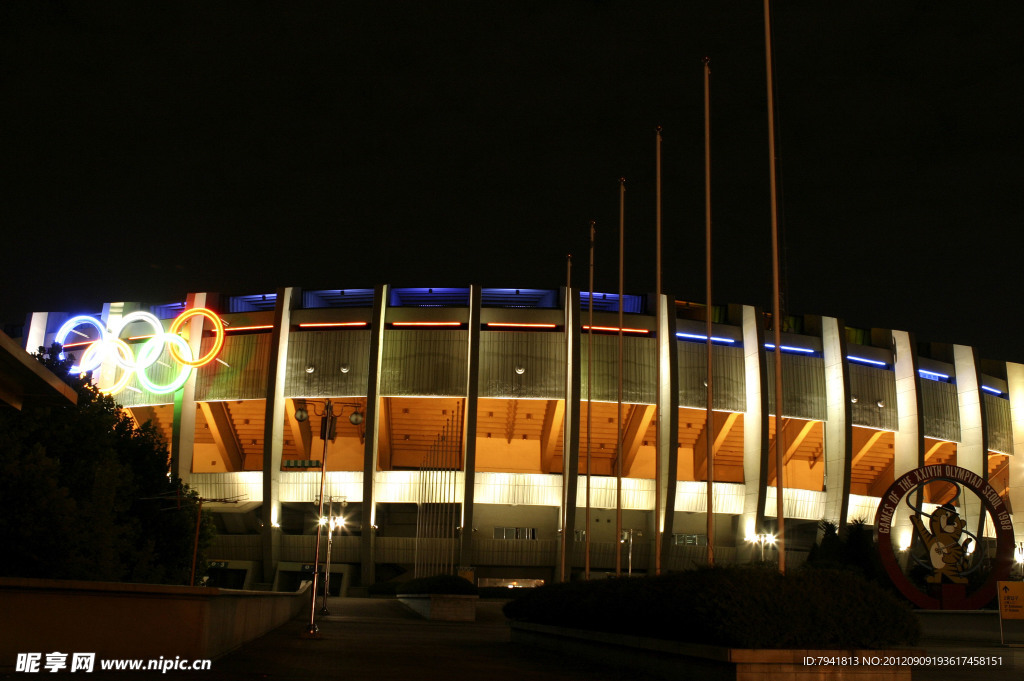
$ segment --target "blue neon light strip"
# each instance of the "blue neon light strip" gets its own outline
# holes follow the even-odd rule
[[[676,334],[678,338],[684,338],[690,340],[706,341],[708,336],[704,335],[694,334],[678,332]],[[735,343],[735,340],[728,338],[711,336],[712,342],[718,342],[731,344]]]
[[[812,354],[816,351],[809,348],[805,348],[793,346],[781,345],[781,350],[785,352],[790,352]],[[774,350],[775,345],[770,343],[765,343],[764,348]]]
[[[1004,394],[1001,390],[984,385],[982,385],[982,390],[994,395],[1001,396]]]
[[[885,362],[871,359],[858,356],[848,355],[847,360],[857,363],[865,364],[882,367],[886,367],[889,365]]]
[[[944,374],[930,371],[922,369],[919,369],[919,375],[923,378],[931,380],[940,381],[944,381],[948,380],[951,376]]]

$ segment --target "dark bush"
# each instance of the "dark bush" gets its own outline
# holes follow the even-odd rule
[[[397,592],[399,587],[403,587],[405,583],[399,582],[378,582],[367,587],[368,593],[372,596],[394,596]]]
[[[395,591],[399,594],[434,594],[477,595],[478,591],[476,586],[464,578],[452,575],[436,575],[434,576],[414,579],[397,586]]]
[[[525,591],[532,590],[533,587],[517,588],[511,589],[507,587],[492,586],[486,587],[478,587],[478,591],[481,598],[496,599],[500,599],[504,600],[513,599]]]
[[[556,584],[533,589],[505,605],[504,612],[511,619],[576,628],[600,630],[740,648],[815,648],[819,649],[880,648],[915,644],[919,635],[918,624],[910,609],[887,592],[852,572],[821,569],[797,571],[784,577],[774,570],[762,568],[715,568],[662,576]]]

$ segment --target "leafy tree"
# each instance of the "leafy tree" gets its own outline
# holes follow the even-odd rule
[[[861,519],[856,519],[847,525],[844,532],[841,536],[835,524],[825,520],[819,521],[820,538],[811,551],[805,564],[812,568],[845,569],[856,571],[870,581],[887,585],[889,581],[881,561],[871,526]]]
[[[0,565],[0,575],[13,576],[187,584],[190,577],[199,496],[179,480],[170,478],[166,443],[150,423],[140,427],[109,397],[98,392],[87,376],[73,376],[68,372],[74,358],[60,359],[60,347],[56,345],[35,355],[43,364],[77,390],[78,405],[27,406],[21,411],[0,408],[0,498],[4,507],[0,517],[0,543],[8,553]],[[202,518],[197,573],[204,566],[203,552],[212,539],[212,524],[207,516]]]

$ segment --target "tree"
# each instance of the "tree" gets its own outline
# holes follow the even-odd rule
[[[872,527],[861,519],[856,519],[847,524],[844,532],[841,536],[835,524],[826,520],[819,521],[820,539],[812,548],[805,564],[809,567],[833,569],[848,569],[858,572],[868,580],[882,584],[889,584],[874,538]]]
[[[74,358],[60,359],[61,348],[55,345],[35,357],[78,392],[78,405],[27,406],[21,411],[0,408],[0,499],[4,505],[0,518],[0,542],[7,555],[0,565],[0,575],[15,576],[186,584],[190,577],[199,496],[179,479],[170,479],[167,445],[150,423],[138,427],[110,396],[100,394],[87,376],[71,376],[69,370]],[[208,515],[202,518],[197,573],[205,565],[201,555],[212,539],[213,528]]]

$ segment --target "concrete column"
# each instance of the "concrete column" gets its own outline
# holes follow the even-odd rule
[[[1015,514],[1014,523],[1015,541],[1019,543],[1024,542],[1024,364],[1007,362],[1007,379],[1011,416],[1014,455],[1009,457],[1009,485],[1008,492],[1011,511]]]
[[[479,385],[479,360],[481,329],[481,288],[475,285],[470,288],[470,304],[468,326],[467,377],[466,396],[466,403],[463,436],[464,486],[462,503],[459,566],[468,567],[473,565],[473,540],[477,420]]]
[[[667,569],[668,559],[674,528],[675,498],[677,493],[678,457],[678,411],[679,407],[678,370],[678,354],[676,334],[675,300],[661,294],[656,300],[661,312],[661,324],[657,331],[657,350],[659,359],[656,396],[657,402],[657,428],[660,480],[658,506],[653,514],[654,532],[661,535],[661,565],[663,571]]]
[[[923,411],[920,398],[918,364],[914,337],[905,331],[893,331],[895,388],[897,400],[898,418],[898,428],[894,438],[894,479],[913,469],[923,465],[924,439]]]
[[[47,328],[50,314],[46,312],[34,312],[29,315],[28,320],[27,329],[25,333],[25,342],[24,349],[30,353],[37,353],[40,347],[47,347]]]
[[[188,379],[180,389],[174,393],[174,400],[171,451],[171,477],[178,477],[187,484],[192,473],[197,408],[195,396],[196,372],[194,369]],[[200,315],[190,320],[188,341],[194,357],[199,357],[201,353],[203,319]],[[186,300],[186,308],[207,307],[210,294],[204,293],[189,293]]]
[[[827,420],[825,424],[825,504],[824,519],[833,523],[841,530],[845,527],[849,504],[852,437],[852,422],[845,328],[839,319],[822,316],[822,343],[824,363]]]
[[[561,579],[560,569],[564,555],[564,577],[567,581],[572,575],[572,554],[578,497],[579,469],[579,439],[581,408],[581,339],[580,298],[578,289],[565,289],[565,330],[566,346],[565,405],[563,427],[563,492],[561,501],[562,525],[562,539],[559,543],[559,564],[555,570],[556,578]]]
[[[987,458],[988,449],[984,410],[982,406],[981,385],[979,366],[975,350],[968,346],[954,345],[953,349],[959,409],[961,440],[957,448],[957,465],[974,473],[987,480]],[[982,536],[984,528],[984,509],[979,498],[972,494],[967,494],[965,504],[965,510],[961,511],[969,524],[968,529],[975,531],[978,537]]]
[[[915,338],[905,331],[892,331],[894,362],[895,386],[898,415],[898,429],[894,436],[894,480],[907,472],[923,465],[924,449],[924,429],[917,356]],[[913,530],[905,504],[901,505],[892,523],[892,532],[900,543],[911,536]],[[920,499],[914,502],[919,505]]]
[[[375,289],[371,327],[372,331],[370,339],[365,428],[363,474],[363,498],[362,505],[363,527],[360,539],[361,585],[368,586],[375,583],[375,554],[376,520],[375,477],[378,462],[379,424],[380,412],[379,403],[381,366],[382,362],[385,319],[389,289],[387,285],[382,285]]]
[[[263,524],[262,537],[263,582],[273,582],[279,557],[281,503],[279,489],[280,474],[285,434],[285,415],[286,403],[284,394],[290,327],[290,316],[294,301],[300,299],[299,291],[293,287],[278,288],[276,301],[267,380],[263,456],[263,495],[261,518]]]
[[[763,530],[765,506],[769,441],[769,401],[764,389],[767,382],[766,364],[762,361],[764,341],[763,315],[760,309],[743,305],[743,334],[746,398],[746,408],[744,414],[744,472],[745,492],[744,507],[739,529],[744,539]]]

